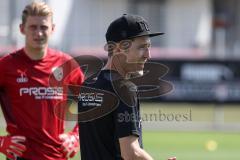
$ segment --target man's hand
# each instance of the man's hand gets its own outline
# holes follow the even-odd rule
[[[121,151],[121,155],[123,159],[125,159],[130,160],[128,159],[135,160],[153,160],[153,159],[146,151],[141,148],[138,139],[138,137],[132,135],[130,136],[119,138],[120,147]]]
[[[78,152],[79,148],[79,138],[78,134],[72,132],[66,133],[60,135],[59,137],[62,142],[62,147],[61,145],[64,155],[65,158],[70,158],[74,157],[77,152]]]
[[[23,136],[1,136],[0,139],[0,152],[6,155],[8,157],[6,158],[15,159],[16,155],[18,157],[21,157],[24,151],[26,151],[26,146],[22,143],[26,141],[26,138]]]

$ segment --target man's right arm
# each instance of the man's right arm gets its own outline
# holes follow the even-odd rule
[[[119,138],[120,147],[121,153],[122,158],[125,160],[153,160],[153,159],[146,151],[141,148],[138,141],[138,137],[136,136],[130,135],[132,136],[122,137],[124,138]]]

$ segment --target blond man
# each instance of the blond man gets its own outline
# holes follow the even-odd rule
[[[49,39],[54,31],[55,27],[53,23],[53,12],[49,6],[42,2],[33,2],[26,6],[22,13],[22,22],[20,25],[20,31],[25,37],[25,45],[24,47],[5,56],[0,59],[0,95],[1,105],[7,125],[8,136],[0,136],[0,152],[4,154],[8,159],[27,160],[65,160],[69,157],[73,157],[76,153],[78,148],[78,129],[77,125],[70,133],[64,133],[64,120],[56,114],[56,109],[64,100],[64,84],[74,84],[81,85],[84,79],[84,76],[79,68],[73,75],[68,75],[68,70],[64,69],[64,64],[71,60],[71,57],[64,53],[56,50],[50,49],[48,46]]]

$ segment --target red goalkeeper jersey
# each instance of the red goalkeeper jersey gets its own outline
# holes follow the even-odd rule
[[[34,160],[65,160],[61,151],[61,145],[59,137],[64,131],[64,120],[55,113],[62,110],[56,107],[59,107],[59,102],[63,102],[65,94],[65,88],[66,84],[81,85],[84,79],[83,73],[79,67],[72,72],[71,71],[77,63],[72,63],[70,56],[56,50],[48,49],[47,53],[43,59],[39,60],[31,60],[26,54],[23,48],[0,59],[0,93],[1,105],[7,125],[9,134],[12,135],[24,135],[27,139],[26,144],[27,150],[24,154],[23,158]]]

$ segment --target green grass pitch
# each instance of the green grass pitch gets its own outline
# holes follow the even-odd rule
[[[147,131],[149,132],[144,132],[143,138],[144,144],[145,149],[153,156],[155,160],[166,160],[168,157],[175,156],[177,157],[177,160],[223,160],[240,159],[240,155],[239,151],[240,147],[240,134],[234,133],[205,132],[151,132]],[[215,144],[211,144],[211,140],[217,143]]]

